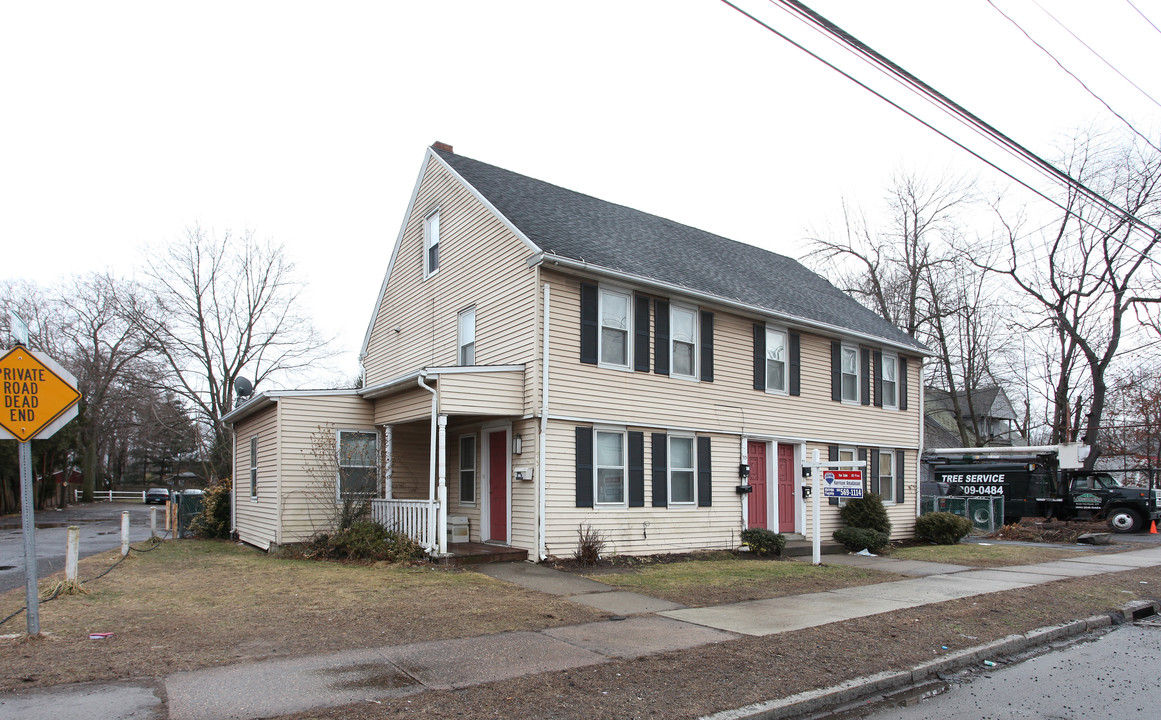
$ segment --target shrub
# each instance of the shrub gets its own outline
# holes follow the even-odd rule
[[[230,478],[223,478],[210,484],[207,488],[203,497],[203,507],[201,513],[192,519],[190,528],[195,537],[210,539],[225,539],[229,537],[231,528],[231,493],[232,483]]]
[[[423,549],[414,539],[371,521],[356,521],[349,527],[331,534],[321,533],[311,540],[304,552],[305,556],[320,559],[383,561],[394,563],[413,561],[423,557]]]
[[[840,515],[847,527],[871,529],[890,536],[891,525],[885,508],[880,497],[876,494],[867,494],[860,498],[849,499],[844,506],[840,508]]]
[[[751,551],[760,556],[773,555],[781,555],[786,543],[785,537],[768,529],[760,528],[750,528],[741,532],[741,541],[749,547]]]
[[[593,528],[589,525],[582,524],[578,528],[578,546],[574,553],[575,560],[583,566],[595,565],[603,553],[606,542],[602,532]]]
[[[845,527],[833,532],[834,539],[842,544],[851,552],[858,552],[864,549],[874,552],[887,546],[889,542],[889,534],[872,529],[852,527]]]
[[[923,515],[916,520],[916,534],[918,538],[928,540],[941,545],[953,545],[972,531],[972,523],[968,519],[948,512],[931,512]]]

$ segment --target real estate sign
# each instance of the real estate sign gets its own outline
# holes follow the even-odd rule
[[[858,470],[825,470],[822,474],[823,488],[823,497],[850,498],[861,498],[863,494],[862,472]]]

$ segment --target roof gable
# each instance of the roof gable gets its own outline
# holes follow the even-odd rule
[[[847,331],[925,353],[924,346],[792,258],[732,240],[644,212],[605,201],[436,148],[432,151],[470,185],[519,235],[549,255],[584,263],[591,267],[634,276],[750,307],[756,312]]]

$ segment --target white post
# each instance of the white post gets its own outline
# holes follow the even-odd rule
[[[437,517],[438,521],[437,534],[438,552],[441,556],[447,553],[447,498],[446,475],[446,440],[447,416],[441,414],[438,418],[438,481],[437,496],[438,500]]]
[[[35,514],[31,446],[30,442],[18,442],[18,461],[21,485],[21,506],[24,547],[26,598],[26,626],[29,637],[39,635],[39,610],[37,557],[35,546]]]
[[[154,507],[150,507],[150,524],[151,538],[157,538],[157,512],[158,508]]]
[[[384,477],[384,498],[389,500],[393,498],[393,462],[392,458],[393,450],[393,425],[384,425],[384,453],[383,457]]]
[[[76,585],[78,581],[79,541],[79,526],[69,526],[67,532],[66,557],[66,582],[70,585]]]
[[[812,561],[814,566],[821,565],[821,541],[820,518],[821,513],[820,498],[821,491],[819,474],[820,454],[819,449],[814,449],[812,456],[811,478],[812,512]]]
[[[129,511],[123,511],[121,518],[121,555],[126,556],[129,551]]]

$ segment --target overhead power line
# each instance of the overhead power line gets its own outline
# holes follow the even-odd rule
[[[1126,0],[1127,4],[1131,7],[1155,30],[1159,33],[1161,33],[1161,29],[1147,16],[1130,0]]]
[[[1161,237],[1160,231],[1034,153],[901,67],[818,13],[796,0],[769,0],[772,4],[781,5],[801,19],[839,40],[880,70],[943,109],[955,118],[1027,164],[1052,179],[1075,189],[1094,202],[1157,237]],[[1093,224],[1073,210],[922,118],[801,44],[730,0],[721,2],[917,121],[1017,183],[1086,224]]]

